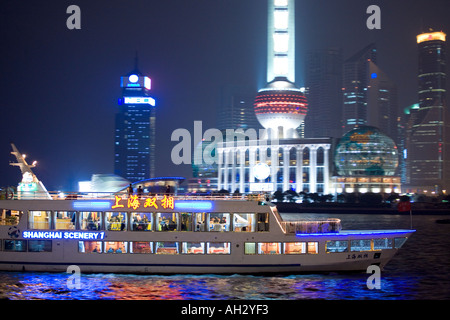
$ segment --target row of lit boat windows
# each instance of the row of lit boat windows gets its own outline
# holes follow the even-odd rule
[[[120,231],[214,231],[255,232],[258,231],[269,231],[269,217],[267,213],[165,213],[139,212],[98,212],[54,211],[29,211],[28,226],[30,229],[53,230],[97,230]]]
[[[170,242],[166,241],[154,242],[132,241],[133,242],[121,241],[78,241],[79,253],[113,253],[162,254],[231,254],[231,242]],[[399,248],[404,244],[407,238],[358,239],[354,240],[326,241],[325,250],[328,253],[349,252],[378,251],[386,249]],[[318,254],[319,250],[319,243],[315,241],[310,242],[248,242],[244,243],[244,253],[250,255],[263,254]],[[4,240],[4,244],[0,249],[11,252],[52,252],[52,240]]]
[[[385,249],[399,248],[406,242],[407,238],[382,238],[378,239],[363,239],[332,241],[326,241],[326,253],[342,252],[346,252],[353,251],[351,252],[372,251],[377,251]]]
[[[134,241],[130,242],[126,241],[78,241],[78,251],[81,253],[113,253],[118,254],[122,253],[145,254],[227,254],[231,254],[231,242],[171,242],[167,241],[153,242]],[[263,255],[268,254],[318,254],[318,242],[287,242],[283,243],[279,242],[246,242],[244,245],[244,253],[251,255],[259,254]],[[52,240],[4,240],[3,251],[16,252],[52,252]]]

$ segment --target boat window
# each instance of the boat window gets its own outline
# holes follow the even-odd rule
[[[152,219],[153,221],[152,213],[138,213],[134,212],[132,213],[131,214],[131,227],[132,231],[152,231]]]
[[[326,241],[326,251],[327,253],[332,252],[347,252],[348,250],[348,241],[336,241],[332,240],[334,241]]]
[[[113,231],[123,231],[127,229],[126,227],[127,223],[127,213],[125,212],[105,212],[105,220],[106,230]]]
[[[56,221],[55,225],[56,229],[61,230],[73,230],[75,229],[76,217],[76,212],[74,211],[56,211],[55,214]]]
[[[160,231],[177,231],[178,217],[177,213],[157,213],[157,230]]]
[[[4,251],[24,252],[27,251],[27,241],[25,240],[4,240]]]
[[[255,232],[256,230],[256,214],[248,213],[240,213],[238,214],[236,213],[232,216],[234,217],[233,224],[233,231],[238,232]]]
[[[28,221],[30,230],[31,229],[50,229],[50,224],[51,218],[50,220],[51,212],[49,211],[30,211],[29,213],[29,217]]]
[[[178,242],[156,242],[155,246],[155,250],[156,254],[178,254],[179,252]]]
[[[405,243],[407,239],[406,237],[401,237],[403,238],[395,238],[394,241],[394,245],[396,249],[397,249],[401,248],[404,243]]]
[[[306,242],[287,242],[285,243],[284,244],[284,253],[287,254],[302,254],[306,253]]]
[[[182,245],[182,253],[187,254],[204,254],[205,252],[205,243],[203,242],[183,242]]]
[[[102,253],[102,242],[100,241],[79,241],[79,252],[82,253]]]
[[[374,243],[373,246],[374,250],[391,249],[392,249],[393,244],[393,240],[388,238],[383,238],[381,239],[374,239],[373,242]]]
[[[51,252],[52,250],[52,241],[50,240],[29,240],[28,245],[28,251],[31,252]]]
[[[281,243],[277,242],[273,242],[269,243],[258,243],[258,254],[281,254]]]
[[[210,254],[230,254],[230,243],[228,242],[219,243],[213,242],[207,242],[207,253]]]
[[[207,227],[206,229],[207,223],[207,213],[194,213],[194,220],[195,226],[194,230],[197,231],[207,231]]]
[[[127,253],[127,242],[120,241],[118,242],[112,242],[108,241],[104,243],[105,247],[104,252],[107,253]]]
[[[268,213],[258,213],[257,216],[257,231],[261,232],[262,231],[269,231],[269,217]]]
[[[369,239],[365,239],[361,240],[351,240],[351,251],[371,251],[371,240]]]
[[[256,243],[252,242],[246,242],[244,245],[244,253],[247,254],[256,254]]]
[[[209,224],[209,231],[219,231],[217,232],[225,231],[229,231],[230,229],[230,214],[228,213],[210,213]]]
[[[19,211],[7,210],[4,210],[4,209],[0,211],[0,225],[17,225],[19,222],[19,218],[22,216],[23,212]]]
[[[193,214],[191,213],[180,213],[180,230],[183,231],[193,231]]]
[[[133,253],[138,253],[136,254],[142,253],[144,254],[153,253],[153,242],[132,242],[131,245],[130,252]]]
[[[318,242],[308,242],[307,245],[307,253],[310,254],[318,254]]]
[[[80,216],[81,228],[83,230],[100,230],[101,228],[101,213],[99,212],[80,212]]]

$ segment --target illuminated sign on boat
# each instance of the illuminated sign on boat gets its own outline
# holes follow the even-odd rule
[[[123,208],[136,210],[140,208],[169,209],[182,210],[203,211],[210,210],[214,207],[212,201],[195,201],[177,200],[172,196],[155,196],[142,198],[137,195],[131,195],[127,197],[115,195],[115,201],[88,201],[82,200],[74,201],[73,208],[80,210],[94,210],[117,209]]]
[[[175,205],[175,201],[174,197],[165,195],[160,199],[156,196],[151,197],[141,200],[138,195],[132,195],[127,198],[123,198],[116,195],[115,198],[115,203],[110,207],[111,209],[122,208],[131,208],[135,210],[142,207],[147,208],[153,208],[157,209],[161,207],[165,209],[174,209]]]
[[[83,240],[103,240],[105,233],[103,232],[81,231],[24,231],[21,236],[26,239],[65,239],[74,240],[78,239]]]

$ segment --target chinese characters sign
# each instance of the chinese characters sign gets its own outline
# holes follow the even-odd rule
[[[165,209],[174,209],[175,203],[174,197],[165,195],[160,199],[156,196],[151,197],[144,199],[140,199],[139,195],[132,195],[127,198],[123,198],[116,195],[115,198],[115,203],[111,207],[111,209],[120,208],[126,208],[135,210],[139,208],[153,208],[157,209],[161,207]]]

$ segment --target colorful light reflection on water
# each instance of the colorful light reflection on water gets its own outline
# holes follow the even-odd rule
[[[339,299],[415,299],[415,293],[413,288],[417,286],[408,279],[408,287],[401,284],[407,279],[397,278],[383,278],[381,289],[368,289],[366,283],[368,274],[295,275],[287,276],[261,276],[239,275],[224,276],[218,275],[172,275],[168,276],[140,275],[96,274],[81,275],[81,289],[68,289],[67,284],[68,274],[28,273],[2,273],[0,276],[2,297],[14,300],[60,300],[64,299],[87,300],[228,300],[233,299],[256,300],[273,299],[277,300],[306,299],[324,299],[328,300]]]
[[[450,299],[450,253],[448,249],[450,245],[450,225],[437,225],[434,221],[440,217],[418,216],[414,218],[414,228],[418,230],[406,243],[381,274],[381,289],[368,290],[366,282],[369,275],[364,273],[348,274],[321,274],[270,276],[242,275],[133,275],[111,274],[81,274],[81,289],[68,289],[67,283],[70,274],[4,272],[0,272],[0,299],[4,298],[14,300],[135,300],[265,300],[269,299],[278,300],[314,299],[337,300],[387,300]],[[346,229],[361,228],[370,225],[382,229],[397,227],[408,227],[410,222],[409,217],[402,216],[358,215],[341,215]]]

